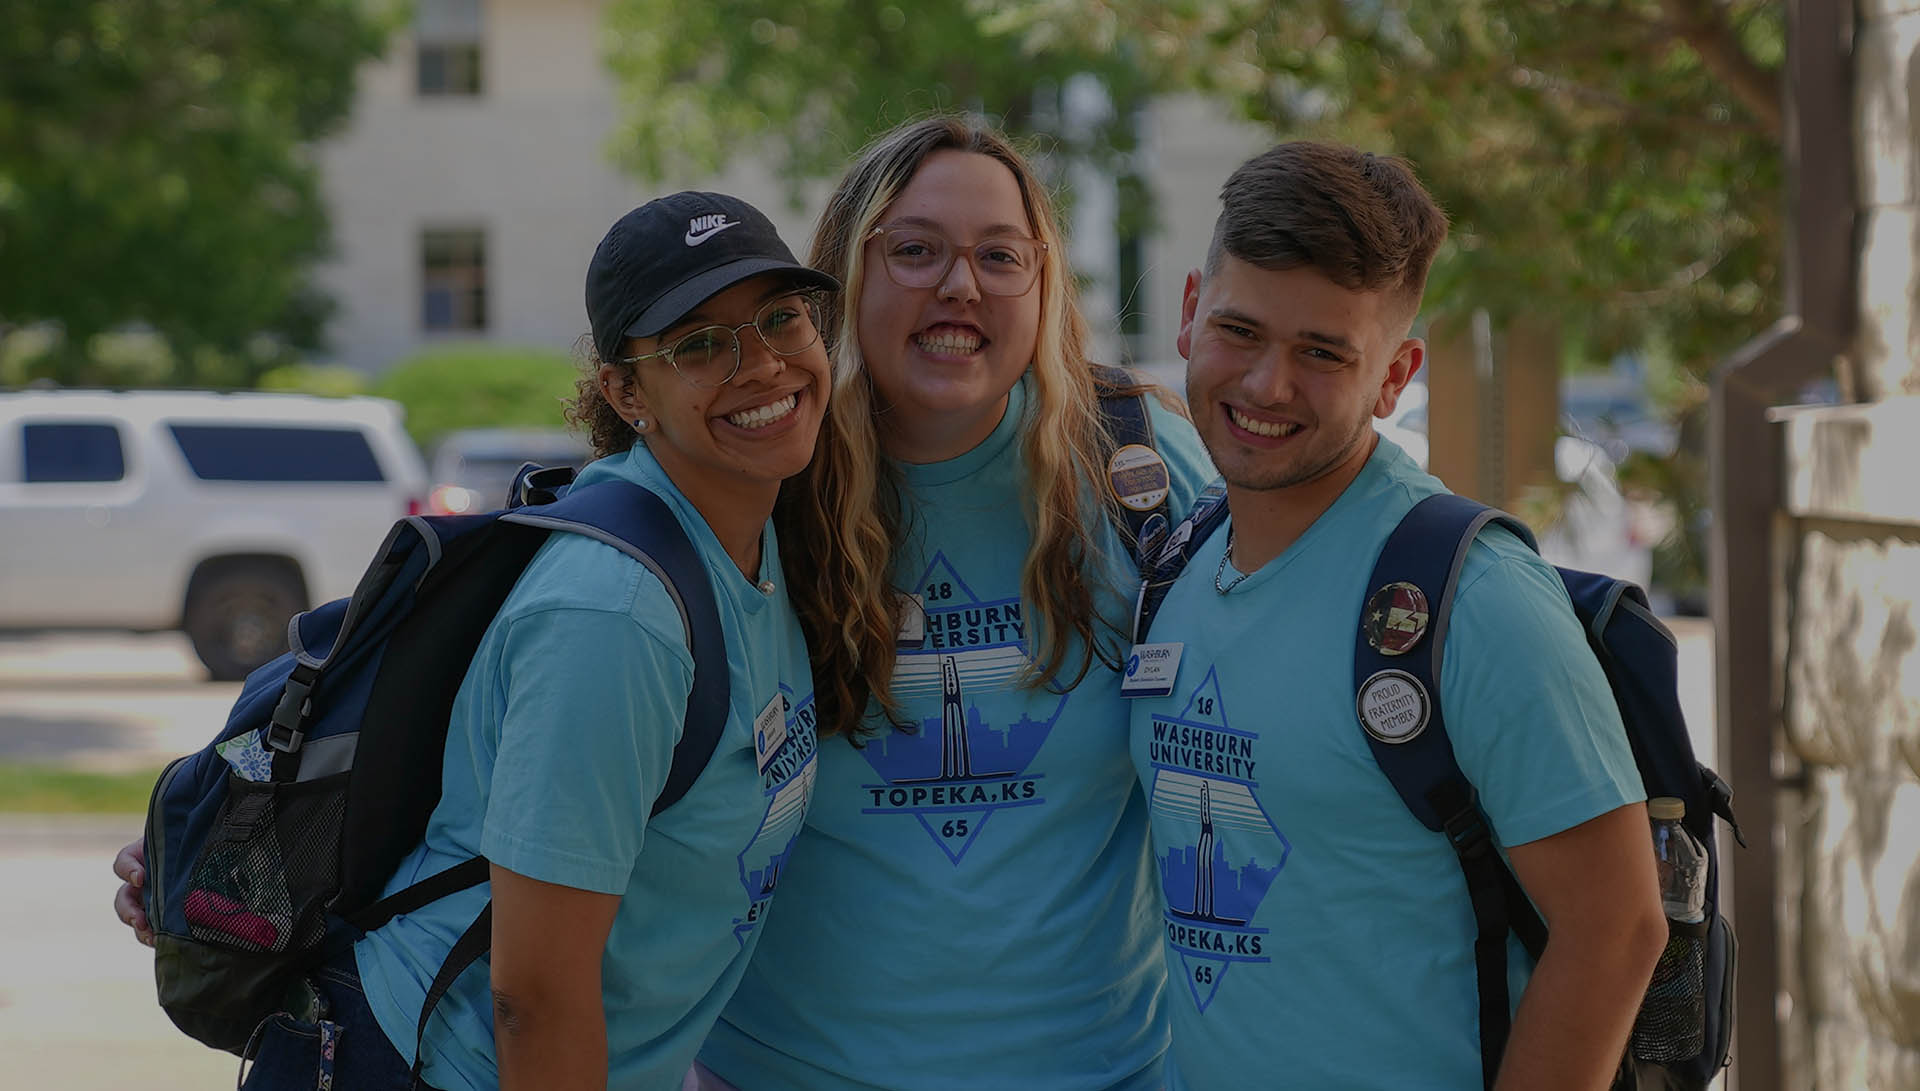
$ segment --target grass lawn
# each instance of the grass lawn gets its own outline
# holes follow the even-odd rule
[[[41,765],[0,763],[0,812],[22,812],[60,814],[89,814],[144,813],[161,769],[122,773],[95,773]]]

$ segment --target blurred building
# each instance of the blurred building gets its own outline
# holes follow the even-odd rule
[[[749,199],[769,214],[793,249],[803,254],[828,182],[809,185],[797,206],[770,169],[745,157],[719,176],[648,185],[618,171],[609,152],[620,109],[613,81],[603,62],[602,0],[417,0],[412,30],[394,37],[387,57],[362,69],[353,117],[341,134],[316,150],[336,242],[334,259],[320,271],[321,284],[339,306],[328,333],[333,360],[374,372],[429,344],[468,340],[567,349],[586,327],[581,288],[587,259],[604,230],[625,211],[658,194],[685,187],[722,189]],[[1195,98],[1160,103],[1141,118],[1147,173],[1160,202],[1161,230],[1140,240],[1116,237],[1111,179],[1077,175],[1072,245],[1103,359],[1136,361],[1176,380],[1180,369],[1173,349],[1184,273],[1200,261],[1210,234],[1219,185],[1235,165],[1270,142],[1259,129],[1226,121],[1223,112]]]
[[[469,339],[566,350],[586,327],[582,296],[586,261],[609,224],[654,194],[613,168],[605,145],[617,121],[614,89],[602,65],[599,0],[418,0],[412,33],[394,35],[387,58],[363,68],[351,120],[343,132],[316,152],[334,233],[334,259],[320,271],[321,284],[339,306],[327,335],[335,360],[371,372],[431,344]],[[796,248],[810,224],[808,215],[786,206],[782,187],[766,172],[747,165],[703,184],[736,192],[764,209]]]
[[[1734,918],[1742,939],[1735,1079],[1739,1091],[1920,1087],[1920,489],[1913,483],[1920,452],[1920,4],[1913,0],[1787,0],[1786,149],[1793,202],[1785,319],[1715,374],[1713,410],[1715,540],[1713,583],[1720,746],[1751,847],[1730,852]],[[1811,382],[1832,381],[1848,405],[1781,410]]]

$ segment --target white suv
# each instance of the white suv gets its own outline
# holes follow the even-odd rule
[[[286,649],[287,619],[310,605],[349,594],[393,521],[420,509],[427,485],[422,459],[403,429],[400,407],[385,400],[259,393],[49,391],[0,394],[0,629],[96,628],[185,631],[214,679],[235,680]]]

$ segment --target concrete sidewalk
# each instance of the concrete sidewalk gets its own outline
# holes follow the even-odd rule
[[[241,684],[207,682],[184,637],[176,633],[132,634],[0,634],[0,761],[108,772],[156,770],[168,760],[202,747],[224,723]]]
[[[113,853],[140,832],[140,816],[37,816],[0,814],[0,1003],[0,1088],[4,1091],[117,1091],[134,1086],[147,1091],[203,1091],[234,1086],[239,1060],[198,1044],[175,1029],[155,1002],[151,951],[137,943],[112,913],[111,900],[118,883],[110,871]]]

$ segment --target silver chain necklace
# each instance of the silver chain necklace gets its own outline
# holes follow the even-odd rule
[[[1214,579],[1214,587],[1217,593],[1224,595],[1228,593],[1249,577],[1252,573],[1237,573],[1232,579],[1223,585],[1222,581],[1227,563],[1232,551],[1234,539],[1233,530],[1230,526],[1226,547],[1216,568]]]

